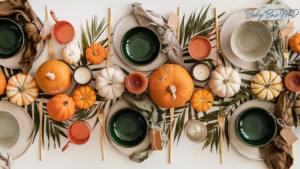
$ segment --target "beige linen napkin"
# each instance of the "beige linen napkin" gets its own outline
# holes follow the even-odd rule
[[[0,152],[0,169],[11,169],[12,161],[12,157],[10,155],[5,152]]]

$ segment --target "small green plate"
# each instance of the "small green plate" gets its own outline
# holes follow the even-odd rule
[[[131,63],[138,66],[143,66],[147,65],[151,63],[156,59],[159,54],[161,45],[160,46],[160,41],[156,33],[154,32],[150,29],[146,27],[134,27],[126,32],[123,37],[121,41],[121,50],[124,57]]]
[[[25,37],[22,29],[17,23],[12,20],[4,18],[1,18],[0,21],[0,59],[7,59],[12,57],[19,53],[23,48],[24,46],[25,41]]]
[[[123,147],[128,148],[134,147],[138,145],[143,142],[146,137],[148,129],[147,121],[146,120],[144,116],[137,110],[133,108],[125,108],[127,109],[122,109],[117,112],[111,117],[109,121],[108,128],[110,136],[115,143]]]
[[[237,133],[242,142],[249,146],[256,147],[261,147],[266,145],[272,141],[275,136],[277,129],[277,125],[275,119],[271,116],[269,112],[263,109],[259,108],[249,108],[242,112],[237,120],[236,127]]]

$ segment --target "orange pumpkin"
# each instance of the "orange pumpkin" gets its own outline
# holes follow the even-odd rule
[[[59,94],[55,96],[47,103],[47,112],[48,114],[53,120],[61,122],[62,121],[68,120],[72,117],[75,112],[75,104],[72,98],[73,97],[69,97],[65,94]]]
[[[289,45],[292,51],[296,53],[300,53],[300,33],[296,34],[290,39]]]
[[[89,86],[81,86],[74,90],[73,95],[73,99],[75,103],[76,106],[81,109],[87,109],[92,106],[94,105],[96,99],[96,95],[94,90]]]
[[[6,87],[6,80],[5,76],[2,72],[1,70],[0,72],[0,95],[3,93]]]
[[[167,64],[160,67],[153,72],[149,80],[149,84],[148,88],[150,96],[154,103],[158,106],[164,108],[174,108],[182,105],[186,103],[190,99],[193,92],[194,86],[193,80],[186,70],[182,67],[178,65],[172,64]]]
[[[206,111],[211,108],[213,104],[211,103],[206,103],[209,101],[213,101],[214,99],[213,94],[209,91],[205,89],[200,89],[196,91],[195,91],[192,96],[191,100],[191,104],[193,108],[197,111],[205,112]]]
[[[44,62],[39,68],[36,73],[36,81],[40,89],[44,92],[50,95],[55,95],[63,92],[70,86],[72,78],[72,73],[69,67],[63,62],[56,60],[51,60]]]
[[[104,47],[102,45],[98,44],[92,44],[88,49],[87,47],[86,54],[86,59],[90,61],[92,64],[96,65],[102,63],[106,57],[106,51]]]

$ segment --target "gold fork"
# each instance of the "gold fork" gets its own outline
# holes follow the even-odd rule
[[[220,109],[218,112],[218,121],[220,129],[220,150],[221,164],[223,164],[223,131],[224,117]]]
[[[101,103],[98,107],[98,111],[97,115],[100,123],[100,127],[101,141],[102,156],[103,162],[104,160],[105,151],[104,148],[104,136],[103,125],[104,113],[103,106]]]

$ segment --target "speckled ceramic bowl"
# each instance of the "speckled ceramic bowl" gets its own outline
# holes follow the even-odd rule
[[[13,147],[17,142],[19,138],[20,134],[20,125],[18,119],[11,113],[7,111],[0,110],[0,152],[5,151]]]

